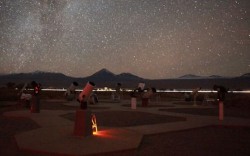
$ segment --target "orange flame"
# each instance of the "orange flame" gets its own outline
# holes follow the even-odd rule
[[[95,114],[92,114],[92,127],[93,133],[95,136],[98,132],[98,131],[97,125],[96,118]]]

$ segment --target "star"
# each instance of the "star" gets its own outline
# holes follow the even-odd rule
[[[144,78],[174,78],[189,74],[202,74],[201,76],[217,75],[226,76],[238,76],[242,73],[249,73],[249,61],[250,55],[249,50],[250,46],[249,19],[250,2],[247,0],[227,2],[221,1],[190,0],[184,1],[166,0],[129,0],[125,1],[105,0],[88,1],[64,0],[60,1],[52,0],[48,1],[34,0],[25,1],[21,0],[9,1],[0,0],[0,74],[40,71],[59,72],[75,77],[83,77],[88,76],[103,68],[108,69],[116,74],[124,72],[129,72]],[[229,68],[233,66],[238,69]]]

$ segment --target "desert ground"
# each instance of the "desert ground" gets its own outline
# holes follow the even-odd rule
[[[141,155],[171,155],[175,156],[182,155],[210,155],[228,155],[232,156],[237,155],[250,155],[250,151],[249,147],[250,143],[250,126],[224,125],[220,125],[216,124],[207,126],[183,130],[174,131],[149,135],[144,135],[139,147],[134,149],[95,154],[94,155]],[[151,125],[163,123],[171,123],[185,121],[185,115],[181,116],[155,115],[154,113],[137,111],[127,111],[130,107],[130,94],[126,92],[123,93],[120,102],[112,101],[110,92],[98,92],[99,103],[95,105],[89,105],[88,108],[94,112],[97,118],[98,126],[111,127],[124,127],[146,125]],[[28,131],[41,127],[30,118],[20,117],[9,117],[4,115],[4,113],[14,111],[25,110],[29,111],[24,102],[19,100],[17,95],[18,91],[9,89],[0,89],[0,155],[21,155],[26,156],[33,155],[49,155],[44,153],[24,151],[19,149],[15,139],[15,135]],[[137,107],[141,109],[154,109],[162,113],[167,112],[188,114],[202,116],[218,116],[218,104],[214,102],[205,103],[204,97],[214,98],[217,96],[213,93],[200,93],[197,99],[197,107],[193,107],[193,101],[184,101],[184,93],[158,93],[151,98],[147,107],[142,108],[140,98],[137,102]],[[240,120],[250,119],[250,94],[238,94],[228,93],[224,102],[224,118],[236,118]],[[74,121],[74,113],[71,112],[80,108],[77,107],[67,106],[68,101],[64,98],[63,92],[55,92],[43,91],[40,96],[41,100],[41,111],[46,110],[59,110],[72,111],[61,116],[67,120]],[[110,108],[114,106],[119,106],[121,110],[114,110]]]

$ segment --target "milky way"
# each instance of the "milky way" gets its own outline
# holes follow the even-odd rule
[[[239,76],[250,71],[250,0],[244,0],[125,0],[12,0],[0,0],[0,73],[4,74],[37,71],[60,72],[73,77],[83,77],[88,76],[101,69],[106,68],[116,74],[127,72],[146,78],[173,78],[188,74],[192,74],[204,76],[214,75],[229,76]]]

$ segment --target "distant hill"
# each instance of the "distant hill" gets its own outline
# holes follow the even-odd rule
[[[213,75],[209,76],[209,78],[224,78],[222,76],[216,75]]]
[[[57,87],[61,86],[64,87],[66,83],[67,84],[70,84],[75,78],[67,76],[61,73],[44,72],[40,71],[35,71],[37,72],[27,73],[22,73],[5,75],[1,75],[0,78],[1,83],[0,84],[2,86],[8,83],[9,82],[13,82],[16,84],[27,83],[31,83],[29,82],[34,81],[38,82],[47,87],[54,86],[52,87]]]
[[[90,76],[83,78],[86,81],[84,82],[91,81],[92,81],[96,83],[100,87],[108,86],[115,87],[117,83],[122,83],[123,88],[124,87],[127,87],[134,86],[134,84],[136,84],[144,80],[144,79],[134,75],[130,73],[122,73],[117,75],[113,73],[106,69],[103,69],[99,71]]]
[[[191,74],[186,74],[188,75],[184,75],[178,78],[181,79],[200,79],[213,78],[217,79],[218,78],[225,78],[227,77],[223,77],[218,75],[204,76],[199,76]]]
[[[144,79],[134,75],[130,73],[122,73],[118,75],[116,75],[108,70],[107,69],[103,69],[99,71],[90,76],[81,78],[76,78],[68,76],[65,75],[61,73],[57,73],[38,71],[33,72],[29,73],[21,73],[4,75],[0,75],[0,86],[5,86],[9,82],[14,82],[15,84],[19,84],[30,83],[31,81],[35,81],[41,83],[43,87],[62,87],[67,88],[74,81],[78,82],[80,88],[85,85],[88,81],[91,81],[95,83],[97,87],[104,87],[106,86],[115,87],[118,82],[121,83],[123,87],[128,87],[133,86],[138,83],[144,80]]]
[[[188,75],[184,75],[178,78],[183,79],[192,79],[197,78],[201,78],[203,77],[191,74],[186,74]]]
[[[98,71],[92,75],[87,78],[100,78],[104,79],[102,78],[107,79],[117,76],[115,74],[104,68],[105,69],[100,69],[102,70]]]
[[[85,78],[91,79],[95,80],[94,79],[98,80],[100,79],[104,80],[103,79],[108,81],[113,80],[119,81],[120,79],[121,81],[128,80],[143,80],[143,78],[137,76],[130,73],[123,73],[116,75],[110,71],[104,68],[105,69],[100,69],[102,70],[98,71],[92,75],[88,77]]]
[[[158,79],[152,80],[139,77],[130,73],[122,73],[117,75],[106,69],[102,69],[92,75],[87,77],[78,78],[67,76],[61,73],[46,72],[38,71],[30,73],[21,73],[4,75],[0,75],[0,86],[6,86],[7,83],[10,82],[17,84],[29,83],[34,80],[42,84],[43,87],[66,88],[74,81],[79,82],[79,88],[83,88],[88,81],[93,81],[96,85],[96,87],[109,87],[114,88],[118,82],[122,84],[122,87],[127,88],[135,88],[140,82],[144,82],[146,85],[146,87],[155,87],[159,89],[190,89],[199,87],[211,89],[214,84],[223,85],[228,88],[239,89],[250,89],[250,73],[245,74],[241,76],[232,78],[227,78],[215,75],[210,76],[208,77],[204,77],[190,74],[174,79]]]
[[[122,80],[122,79],[125,80],[145,80],[142,78],[137,76],[130,73],[122,73],[118,75],[115,76],[119,79]]]
[[[250,77],[250,73],[245,73],[247,74],[243,74],[242,76],[239,77],[248,77],[249,78]]]

